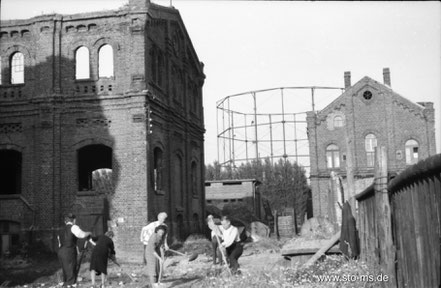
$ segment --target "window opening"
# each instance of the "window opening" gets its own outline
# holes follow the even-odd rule
[[[24,56],[21,52],[18,52],[14,53],[11,59],[11,84],[23,84],[24,82]]]

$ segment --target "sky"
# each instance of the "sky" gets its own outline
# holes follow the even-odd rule
[[[394,91],[414,102],[434,102],[435,111],[437,154],[441,151],[441,4],[435,1],[417,2],[391,2],[273,1],[204,1],[175,0],[171,3],[180,13],[200,61],[204,63],[205,82],[203,92],[205,123],[205,164],[218,160],[217,145],[218,123],[215,116],[218,112],[215,103],[227,96],[244,92],[278,87],[315,86],[344,87],[343,75],[345,71],[351,71],[352,84],[366,76],[383,83],[383,68],[388,67],[391,73],[391,86]],[[67,14],[116,9],[129,1],[126,0],[1,0],[1,19],[21,19],[51,13]],[[263,111],[272,107],[272,112],[280,111],[280,105],[274,103],[278,95],[263,95],[259,109]],[[297,95],[292,107],[304,111],[311,110],[308,106],[296,105],[310,96]],[[339,93],[318,98],[318,109],[330,103]],[[169,6],[171,1],[152,0],[160,5]],[[250,105],[237,102],[233,108],[241,109]]]

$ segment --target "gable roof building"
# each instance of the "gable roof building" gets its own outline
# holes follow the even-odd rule
[[[307,117],[308,137],[310,145],[311,169],[311,187],[312,191],[314,216],[324,216],[333,218],[335,214],[334,207],[335,197],[329,194],[329,179],[332,171],[342,177],[344,186],[346,185],[346,173],[348,153],[351,153],[352,165],[354,173],[356,193],[361,191],[368,185],[372,183],[374,172],[374,153],[376,145],[387,146],[389,172],[399,172],[418,161],[436,153],[433,103],[429,102],[414,103],[391,89],[390,70],[386,67],[383,71],[384,81],[380,83],[371,78],[366,76],[351,86],[350,72],[344,73],[345,92],[322,110],[318,112],[308,112]]]

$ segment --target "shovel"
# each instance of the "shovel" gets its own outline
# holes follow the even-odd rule
[[[75,279],[79,278],[78,277],[78,276],[81,266],[85,253],[87,249],[87,245],[89,241],[86,239],[84,243],[84,246],[82,252],[81,252],[79,260],[77,264],[77,267],[75,267]]]
[[[197,253],[193,253],[189,256],[187,254],[171,249],[169,249],[167,250],[182,256],[189,257],[188,259],[189,262],[194,261],[198,256],[198,254]]]

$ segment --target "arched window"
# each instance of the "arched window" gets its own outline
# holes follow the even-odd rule
[[[105,168],[112,169],[112,148],[106,146],[101,144],[94,144],[83,147],[79,149],[77,154],[78,160],[78,177],[79,191],[87,191],[94,190],[93,183],[93,172],[96,170]]]
[[[196,213],[194,213],[192,219],[193,224],[192,231],[193,229],[192,233],[198,233],[200,232],[199,219],[199,215]]]
[[[100,47],[98,55],[99,59],[98,74],[100,78],[111,77],[115,76],[114,75],[114,70],[113,53],[113,49],[111,45],[107,44],[104,45]]]
[[[154,190],[157,191],[162,191],[163,177],[163,153],[161,149],[157,147],[154,150],[154,167],[153,171],[154,183]]]
[[[23,84],[24,82],[24,56],[21,52],[17,52],[12,55],[11,60],[11,84]]]
[[[11,150],[0,150],[0,195],[13,194],[21,194],[21,189],[22,167],[22,155],[19,151]]]
[[[408,165],[412,165],[418,162],[419,154],[418,155],[419,147],[418,142],[415,140],[411,139],[407,141],[406,140],[405,146],[406,164]]]
[[[90,77],[90,63],[89,52],[88,48],[87,48],[83,46],[77,49],[75,54],[76,68],[76,79],[89,79]]]
[[[373,134],[367,134],[365,138],[365,148],[367,160],[367,167],[374,167],[375,161],[375,147],[377,147],[377,139],[375,135]]]
[[[163,79],[164,63],[163,56],[161,52],[159,52],[158,55],[157,67],[157,71],[158,85],[162,87],[163,83]]]
[[[156,83],[158,82],[157,75],[157,58],[156,54],[157,54],[155,49],[153,48],[151,51],[150,55],[151,57],[151,67],[152,79],[154,83]]]
[[[184,240],[185,237],[184,233],[185,229],[184,224],[184,219],[182,214],[178,214],[176,218],[177,229],[175,230],[176,232],[175,238],[176,238],[179,240]]]
[[[327,168],[331,168],[329,169],[335,168],[339,168],[340,166],[340,159],[339,150],[338,146],[334,144],[327,145],[326,152]]]
[[[178,83],[177,74],[178,76],[175,66],[173,66],[172,71],[172,89],[172,97],[173,99],[177,99],[177,81]]]
[[[335,116],[333,120],[334,127],[343,127],[343,117],[339,115],[337,116]]]
[[[173,168],[172,193],[173,193],[176,205],[181,207],[182,209],[184,206],[184,196],[183,189],[185,184],[184,184],[182,163],[183,163],[182,159],[179,154],[175,154],[173,162]]]
[[[195,161],[193,161],[191,165],[191,184],[193,197],[198,197],[199,193],[199,187],[197,169],[197,165]]]

